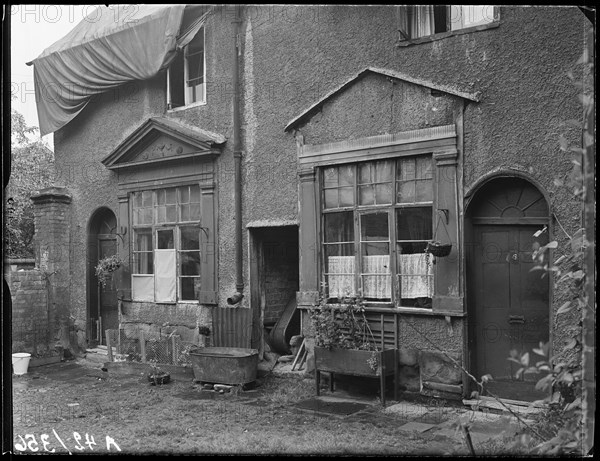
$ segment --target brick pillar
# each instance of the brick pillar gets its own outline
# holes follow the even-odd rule
[[[36,267],[44,274],[49,284],[48,290],[51,327],[55,335],[60,335],[60,344],[64,350],[71,350],[75,344],[71,345],[69,340],[70,312],[70,284],[71,280],[70,267],[70,212],[71,196],[64,187],[50,187],[39,191],[31,196],[34,206],[34,223],[35,229],[34,240]]]

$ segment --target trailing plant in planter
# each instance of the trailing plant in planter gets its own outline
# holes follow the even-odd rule
[[[161,369],[158,365],[157,360],[151,360],[150,362],[151,370],[147,377],[151,385],[158,385],[167,384],[170,380],[170,373]]]
[[[107,283],[111,278],[113,273],[117,270],[123,265],[123,261],[120,259],[118,255],[111,255],[113,256],[108,256],[99,260],[95,268],[95,272],[98,279],[98,283],[105,287]]]
[[[396,349],[388,349],[378,346],[365,315],[364,301],[361,297],[347,296],[335,304],[328,304],[326,298],[321,298],[318,305],[313,306],[309,312],[315,335],[315,372],[317,395],[320,391],[320,375],[321,371],[330,373],[330,388],[333,392],[333,379],[335,373],[380,378],[381,401],[385,406],[385,377],[393,373],[396,377]]]
[[[329,350],[339,349],[369,351],[373,352],[368,360],[369,367],[375,371],[379,365],[376,352],[380,350],[376,342],[365,315],[364,300],[357,296],[346,296],[337,304],[328,304],[326,298],[321,298],[319,304],[310,309],[310,316],[315,332],[315,346]]]

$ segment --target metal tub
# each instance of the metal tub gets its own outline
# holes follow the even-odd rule
[[[256,380],[258,360],[258,350],[245,348],[223,347],[205,347],[190,351],[190,356],[192,364],[195,380],[204,382],[215,383],[229,384],[233,385],[250,383]]]

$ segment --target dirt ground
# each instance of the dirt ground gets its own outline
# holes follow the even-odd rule
[[[13,376],[13,436],[15,452],[127,453],[138,454],[358,454],[366,455],[433,454],[467,454],[465,444],[449,432],[444,436],[416,431],[408,432],[401,427],[412,419],[405,413],[390,413],[374,400],[352,414],[324,414],[318,411],[296,408],[294,404],[314,398],[314,380],[267,375],[254,389],[241,390],[235,387],[232,392],[222,394],[206,390],[192,381],[173,380],[165,385],[151,385],[145,376],[116,376],[93,367],[68,362],[35,368],[25,375]]]

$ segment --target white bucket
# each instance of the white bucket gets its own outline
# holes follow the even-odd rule
[[[30,363],[31,353],[12,353],[12,360],[13,370],[14,374],[19,375],[26,374],[28,369],[29,361]]]

